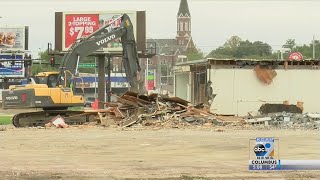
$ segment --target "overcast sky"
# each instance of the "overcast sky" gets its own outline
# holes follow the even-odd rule
[[[238,35],[243,39],[247,39],[251,41],[260,40],[269,43],[273,48],[273,50],[278,50],[287,38],[294,38],[298,44],[310,43],[314,34],[316,39],[320,39],[320,14],[319,12],[320,2],[315,1],[281,0],[270,0],[266,1],[262,0],[237,0],[233,1],[229,0],[188,0],[190,10],[192,19],[192,34],[194,41],[199,48],[206,53],[215,48],[221,45],[232,35]],[[0,25],[28,25],[30,30],[29,47],[34,52],[46,49],[48,41],[54,43],[54,14],[58,11],[87,11],[130,10],[145,10],[147,13],[147,38],[175,38],[176,32],[176,17],[179,6],[180,0],[103,0],[99,1],[95,0],[1,0]]]

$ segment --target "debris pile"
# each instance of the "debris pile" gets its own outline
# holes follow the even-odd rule
[[[83,115],[91,114],[90,122],[86,125],[101,125],[107,127],[133,127],[145,126],[167,128],[174,128],[195,127],[199,126],[206,127],[221,127],[230,128],[234,127],[238,129],[243,129],[261,127],[268,127],[286,129],[320,129],[320,114],[316,114],[308,113],[302,114],[302,108],[295,105],[281,105],[267,104],[260,109],[262,114],[258,115],[254,116],[250,112],[248,117],[244,118],[233,116],[220,116],[209,111],[209,107],[203,103],[194,105],[187,101],[178,97],[171,97],[164,95],[155,94],[147,95],[140,95],[140,94],[128,91],[121,96],[112,95],[118,100],[115,102],[98,102],[103,104],[107,107],[104,109],[96,109],[84,110]],[[61,116],[57,116],[48,123],[47,122],[46,127],[54,126],[60,128],[67,128],[68,126]],[[286,111],[280,112],[274,112],[282,109]],[[263,114],[267,112],[273,112],[271,113]]]
[[[45,127],[49,127],[54,126],[58,128],[66,128],[70,127],[66,124],[64,119],[59,115],[57,116],[52,119],[46,124],[45,123]]]
[[[107,127],[133,127],[141,126],[146,127],[174,128],[195,127],[199,126],[204,127],[220,127],[242,129],[261,127],[268,127],[286,129],[320,129],[320,114],[316,114],[308,113],[302,114],[303,103],[300,103],[300,106],[296,105],[280,104],[266,104],[260,108],[260,115],[255,116],[248,112],[249,116],[244,118],[235,116],[220,116],[209,111],[209,106],[202,103],[194,105],[187,101],[178,97],[171,97],[164,95],[155,94],[147,95],[140,95],[140,94],[128,91],[121,96],[112,95],[118,100],[115,102],[98,102],[103,104],[107,107],[104,109],[94,109],[84,110],[83,115],[90,115],[90,121],[85,125],[101,125]],[[60,128],[67,128],[68,126],[61,116],[57,116],[48,123],[47,122],[46,127],[54,126]],[[285,110],[282,112],[276,112],[280,110]]]
[[[117,98],[117,102],[99,102],[105,104],[108,108],[101,110],[87,110],[91,112],[97,111],[98,115],[98,121],[104,126],[114,126],[129,127],[134,125],[179,128],[191,126],[221,126],[233,123],[232,121],[225,121],[221,120],[214,114],[210,112],[208,107],[204,104],[192,105],[187,101],[177,97],[170,97],[156,94],[146,95],[141,95],[129,91],[121,96],[112,95]]]
[[[291,113],[283,112],[281,113],[272,113],[267,115],[263,117],[251,117],[246,119],[246,123],[253,125],[258,125],[269,126],[278,128],[289,129],[320,129],[320,114],[316,113],[307,113],[303,114],[297,113]]]

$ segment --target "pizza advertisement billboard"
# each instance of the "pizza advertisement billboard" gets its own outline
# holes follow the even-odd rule
[[[76,40],[87,36],[91,34],[97,30],[105,25],[110,24],[111,28],[119,27],[121,23],[121,19],[118,18],[122,15],[120,14],[126,13],[129,17],[134,27],[135,38],[136,36],[136,27],[137,23],[136,16],[136,11],[124,11],[118,12],[63,12],[62,15],[62,41],[61,39],[62,45],[62,51],[67,51],[72,45]],[[105,48],[102,49],[105,51],[122,51],[122,46],[119,37],[112,42],[107,44]]]
[[[72,43],[76,41],[76,40],[89,35],[93,33],[94,31],[98,30],[99,26],[98,22],[99,20],[99,15],[97,14],[66,14],[65,17],[65,26],[64,37],[65,35],[64,42],[64,48],[67,49],[72,45]]]

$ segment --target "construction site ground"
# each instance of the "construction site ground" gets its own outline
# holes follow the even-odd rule
[[[320,132],[316,130],[251,130],[227,129],[223,127],[194,127],[186,129],[140,127],[120,128],[107,128],[96,126],[89,126],[71,127],[66,129],[48,128],[15,128],[9,124],[0,128],[0,175],[1,179],[24,178],[29,179],[94,179],[125,178],[162,178],[185,179],[196,177],[224,179],[285,179],[320,178],[320,171],[297,172],[293,171],[279,172],[248,172],[248,165],[249,139],[259,136],[276,137],[280,138],[280,153],[281,159],[319,159],[319,146]]]

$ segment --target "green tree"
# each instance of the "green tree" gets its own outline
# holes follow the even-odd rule
[[[240,37],[236,36],[232,36],[224,43],[223,47],[228,47],[232,49],[235,48],[239,47],[241,42],[242,42],[242,39]]]
[[[43,62],[49,62],[51,56],[48,54],[48,51],[42,51],[44,52],[39,52],[38,54],[40,58]]]
[[[202,59],[204,58],[204,56],[203,51],[202,53],[200,49],[194,49],[190,51],[187,53],[188,62],[189,61],[190,61]]]
[[[253,43],[247,40],[245,41],[240,41],[239,45],[237,45],[239,46],[234,48],[232,56],[238,58],[243,58],[251,55],[255,53],[254,52]]]
[[[292,48],[292,51],[299,52],[303,55],[304,59],[312,59],[313,57],[313,42],[308,43],[310,44],[297,45]],[[315,46],[315,58],[318,59],[320,58],[320,42],[319,40],[315,40],[314,44]],[[285,54],[284,58],[288,58],[289,54],[288,52],[287,54]]]
[[[50,64],[50,57],[51,57],[48,53],[47,51],[42,51],[44,52],[39,52],[40,61],[39,64],[33,64],[31,67],[31,71],[32,75],[38,74],[39,72],[43,72],[58,71],[58,69],[54,67],[51,67]]]
[[[266,43],[264,43],[260,41],[254,41],[256,42],[252,42],[254,43],[252,44],[255,51],[252,54],[258,55],[262,57],[267,56],[273,55],[272,54],[272,47]]]
[[[247,58],[264,59],[273,58],[277,56],[273,54],[272,53],[272,49],[270,45],[261,41],[250,42],[249,40],[243,40],[239,37],[237,36],[233,36],[225,42],[223,46],[218,47],[218,48],[213,50],[209,53],[207,57],[220,58],[240,58],[244,59]]]
[[[231,48],[227,47],[220,46],[222,47],[218,47],[217,49],[211,51],[207,56],[208,57],[219,58],[223,59],[224,58],[233,58],[233,54],[234,54]]]
[[[281,47],[285,48],[288,48],[292,51],[295,46],[296,46],[295,39],[289,39],[285,41],[287,42]]]

